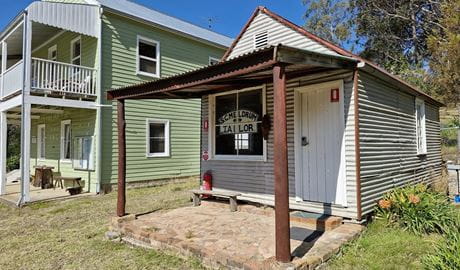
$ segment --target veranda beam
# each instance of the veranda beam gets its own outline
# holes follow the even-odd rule
[[[117,102],[117,116],[118,138],[118,188],[117,211],[117,216],[121,217],[126,214],[125,208],[126,202],[126,133],[125,110],[125,100],[120,98]]]
[[[284,66],[278,64],[273,67],[274,101],[274,122],[273,126],[274,134],[274,168],[275,190],[275,226],[276,248],[276,259],[281,262],[291,262],[290,239],[289,201],[288,168],[287,143],[286,97],[286,76]]]

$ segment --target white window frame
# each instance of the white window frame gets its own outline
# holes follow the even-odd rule
[[[213,62],[211,61],[215,61],[217,65],[218,62],[219,64],[220,60],[219,58],[214,58],[216,57],[209,56],[208,63],[209,66],[214,65],[216,65],[211,63]]]
[[[157,119],[152,119],[148,118],[150,119],[146,119],[146,157],[150,158],[161,157],[170,157],[170,122],[169,120]],[[161,153],[150,153],[150,124],[164,124],[165,126],[165,151]]]
[[[91,149],[89,155],[88,161],[87,168],[80,166],[80,162],[83,160],[79,158],[81,157],[76,157],[77,150],[76,148],[77,146],[74,146],[73,151],[74,158],[73,159],[73,167],[75,170],[82,171],[94,171],[94,145],[95,143],[94,136],[88,136],[76,136],[73,143],[76,145],[79,143],[82,143],[78,146],[82,147],[83,147],[83,140],[86,139],[90,138],[91,140]],[[83,151],[81,153],[83,156]]]
[[[57,45],[54,45],[48,48],[48,60],[53,61],[57,61]],[[56,57],[54,58],[52,58],[52,53],[55,52],[56,52]]]
[[[37,126],[37,159],[41,161],[46,160],[46,128],[45,124],[41,124]],[[41,131],[43,128],[43,135],[44,137],[42,139],[42,135]],[[42,151],[42,141],[43,143],[43,154]]]
[[[60,142],[60,161],[63,162],[69,163],[72,162],[72,129],[71,120],[64,120],[62,121],[61,122]],[[65,132],[65,125],[70,125],[70,157],[69,159],[65,159],[64,156],[64,152]]]
[[[78,36],[78,37],[72,40],[70,46],[70,64],[74,65],[74,61],[78,59],[80,60],[80,67],[82,64],[82,45],[81,36]],[[74,56],[74,52],[73,47],[76,42],[80,41],[80,51],[79,56]]]
[[[216,128],[215,121],[215,100],[217,96],[221,96],[235,93],[239,92],[238,93],[255,90],[261,90],[262,94],[263,107],[262,110],[262,116],[266,114],[266,85],[259,86],[247,88],[239,90],[227,91],[227,92],[211,95],[210,94],[208,100],[209,104],[208,119],[209,117],[208,147],[210,155],[210,160],[232,160],[236,161],[240,160],[249,161],[260,161],[267,162],[267,140],[263,139],[263,155],[218,155],[215,153],[216,147],[215,148],[216,143],[215,128]]]
[[[426,130],[426,108],[424,100],[420,99],[421,98],[416,98],[415,103],[415,112],[416,134],[416,139],[417,155],[426,155],[427,153]],[[419,113],[421,113],[422,117],[421,122],[419,127],[418,123],[418,119]],[[420,137],[419,133],[423,137],[421,138],[422,142],[420,147],[419,143]],[[417,109],[417,108],[419,104],[421,108],[420,112]]]
[[[161,71],[160,70],[160,61],[161,57],[160,52],[160,42],[155,40],[143,37],[138,35],[137,37],[136,50],[136,74],[139,75],[157,78],[160,78]],[[156,59],[145,56],[140,56],[139,44],[141,41],[145,43],[150,43],[150,44],[155,46],[156,48],[156,54],[157,58]],[[143,71],[140,70],[140,58],[145,59],[151,61],[155,61],[156,65],[156,73],[151,73]]]

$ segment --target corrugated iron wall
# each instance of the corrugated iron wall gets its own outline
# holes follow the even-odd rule
[[[263,13],[259,13],[243,35],[229,56],[231,58],[250,52],[254,50],[254,35],[268,30],[268,45],[275,45],[282,44],[298,48],[326,54],[337,55],[337,53],[299,33],[289,28]]]
[[[374,76],[360,71],[359,82],[360,139],[361,151],[361,178],[362,208],[363,214],[371,213],[376,201],[386,192],[395,187],[417,182],[430,182],[441,176],[441,149],[439,115],[439,107],[426,102],[426,118],[427,146],[428,152],[426,156],[418,156],[416,146],[415,97],[397,89]]]
[[[338,71],[334,73],[323,73],[288,81],[287,88],[287,116],[289,191],[291,199],[290,208],[322,213],[327,212],[331,214],[352,218],[356,218],[357,214],[354,139],[354,118],[352,92],[353,84],[351,71]],[[321,203],[313,202],[295,202],[296,193],[295,186],[295,163],[294,140],[294,89],[302,86],[329,81],[344,79],[345,107],[345,120],[346,128],[345,133],[347,192],[347,207],[333,206],[327,206]],[[273,131],[271,131],[267,142],[267,162],[258,161],[216,160],[202,161],[201,173],[211,170],[213,175],[213,188],[240,192],[244,194],[243,198],[252,201],[272,204],[274,191],[273,160]],[[273,85],[269,83],[266,87],[266,100],[267,112],[273,120]],[[202,114],[203,120],[208,120],[209,104],[208,96],[202,99]],[[208,132],[202,131],[202,150],[208,150]]]

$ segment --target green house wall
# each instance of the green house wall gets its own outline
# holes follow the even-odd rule
[[[72,138],[72,149],[75,142],[75,138],[83,136],[94,136],[95,132],[96,110],[65,108],[63,114],[40,114],[40,119],[32,120],[31,131],[32,140],[31,149],[31,173],[34,174],[33,166],[42,165],[51,166],[55,168],[53,171],[60,172],[62,176],[81,177],[85,186],[86,191],[92,191],[96,189],[97,179],[94,171],[82,171],[73,168],[73,164],[69,162],[60,161],[61,135],[61,121],[67,120],[71,120]],[[37,150],[38,146],[37,141],[38,125],[45,124],[45,155],[46,159],[40,161],[37,157]],[[95,156],[95,147],[94,145],[93,153]],[[73,183],[66,183],[67,186]]]
[[[126,105],[127,135],[127,181],[132,182],[199,175],[200,160],[200,100],[143,100],[141,101],[127,101]],[[160,65],[161,77],[167,77],[207,65],[210,57],[219,58],[223,55],[224,49],[219,48],[138,22],[113,14],[106,13],[103,17],[102,40],[102,86],[104,100],[106,91],[124,86],[152,80],[154,78],[136,75],[136,52],[138,35],[160,42]],[[117,157],[118,151],[117,142],[116,107],[114,103],[112,107],[104,107],[102,111],[102,142],[102,185],[109,185],[117,182]],[[171,148],[170,157],[158,158],[146,158],[146,122],[148,118],[170,120]],[[105,104],[112,104],[105,100]]]

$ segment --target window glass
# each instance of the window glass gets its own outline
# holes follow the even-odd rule
[[[142,41],[140,41],[139,44],[139,53],[142,57],[143,56],[151,58],[156,59],[156,45],[146,43]]]
[[[150,122],[148,126],[148,150],[148,154],[153,155],[168,155],[168,148],[167,150],[169,138],[167,121],[164,122]]]
[[[222,155],[252,156],[263,155],[263,140],[261,123],[263,114],[263,109],[262,90],[253,90],[249,91],[243,91],[233,94],[217,96],[215,100],[216,112],[215,124],[216,128],[215,133],[215,155]]]
[[[216,58],[210,57],[209,60],[209,64],[210,66],[218,64],[220,60]]]
[[[156,62],[151,60],[143,59],[141,58],[139,61],[140,67],[140,71],[150,73],[155,74],[157,73],[156,68]]]
[[[154,75],[158,75],[159,71],[158,70],[158,44],[151,42],[139,39],[138,44],[138,71],[141,72],[150,74]]]
[[[45,159],[45,126],[39,126],[38,129],[38,158],[41,159]]]
[[[62,131],[61,137],[62,135],[61,152],[61,159],[64,160],[70,160],[71,158],[71,124],[69,123],[64,123],[62,126],[61,133]]]
[[[75,152],[74,163],[74,168],[84,170],[93,170],[94,168],[93,151],[93,138],[90,136],[86,136],[84,137],[79,137],[75,139],[74,152]]]
[[[75,65],[81,65],[81,40],[79,39],[77,39],[72,42],[72,64]]]
[[[425,105],[423,100],[418,100],[417,98],[415,106],[416,112],[416,133],[417,153],[420,154],[425,154],[427,150],[426,147],[426,141],[425,114]]]

